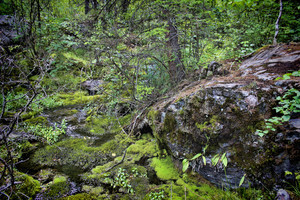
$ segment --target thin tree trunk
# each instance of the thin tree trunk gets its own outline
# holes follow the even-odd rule
[[[38,16],[38,26],[41,30],[41,10],[39,9],[41,9],[40,5],[40,1],[38,0],[37,1],[37,10],[38,14],[37,12]]]
[[[89,0],[85,0],[85,14],[89,14],[88,13],[90,10],[89,4]]]
[[[98,4],[97,0],[93,0],[92,2],[93,6],[92,4],[93,8],[94,9],[96,10],[98,6]]]
[[[169,32],[167,35],[167,48],[169,49],[168,53],[169,61],[169,70],[170,78],[173,84],[180,82],[185,76],[184,67],[181,61],[181,56],[180,47],[178,41],[178,34],[176,29],[173,24],[171,19],[169,19],[168,22],[168,28]]]
[[[277,38],[279,30],[279,23],[281,18],[282,12],[282,8],[283,8],[282,4],[282,0],[280,0],[280,8],[279,15],[275,24],[275,33],[273,41],[273,45],[277,45]]]

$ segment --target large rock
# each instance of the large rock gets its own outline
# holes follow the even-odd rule
[[[88,91],[89,95],[94,95],[98,92],[103,89],[102,85],[104,84],[104,81],[95,79],[90,79],[92,80],[87,80],[81,83],[81,86]]]
[[[300,57],[300,44],[293,44],[276,47],[267,47],[242,63],[239,71],[233,72],[228,77],[219,77],[192,83],[176,92],[169,98],[156,103],[148,114],[147,118],[140,127],[150,126],[161,148],[166,149],[178,163],[185,158],[190,158],[199,153],[203,153],[208,164],[204,165],[202,156],[190,163],[192,169],[214,184],[223,185],[233,188],[238,186],[241,178],[246,174],[246,180],[244,186],[250,181],[270,188],[280,186],[285,178],[284,172],[287,170],[292,172],[300,170],[299,127],[299,116],[295,115],[288,126],[283,126],[274,133],[270,133],[264,137],[259,137],[255,131],[263,127],[264,120],[276,114],[272,108],[277,105],[276,98],[292,87],[299,88],[299,78],[293,78],[289,80],[274,81],[274,78],[281,76],[285,73],[299,69]],[[212,158],[217,154],[221,155],[225,152],[228,159],[228,165],[225,173],[223,164],[212,165]],[[203,148],[208,145],[205,154]]]

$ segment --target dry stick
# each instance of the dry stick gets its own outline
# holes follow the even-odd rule
[[[115,164],[111,167],[107,169],[105,170],[107,171],[105,171],[101,174],[106,173],[112,169],[120,164],[124,161],[127,149],[124,151],[124,153],[121,161]]]
[[[275,24],[275,33],[273,41],[273,45],[277,45],[277,39],[276,38],[278,34],[279,30],[279,22],[281,18],[282,12],[282,6],[283,8],[282,4],[282,0],[280,0],[280,8],[279,15]]]
[[[119,125],[123,132],[128,136],[129,136],[123,128],[120,122],[118,117],[116,117]]]

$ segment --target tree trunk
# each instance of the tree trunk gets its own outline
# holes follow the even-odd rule
[[[181,56],[180,47],[178,41],[178,35],[177,30],[174,26],[172,22],[172,19],[169,19],[168,22],[168,28],[169,32],[168,32],[166,37],[167,39],[167,43],[169,62],[169,71],[170,77],[172,84],[174,84],[180,82],[185,76],[184,66],[183,65],[181,61]]]
[[[40,1],[38,0],[37,1],[37,10],[38,14],[37,12],[38,16],[38,26],[41,30],[41,10],[39,9],[41,9],[40,5]]]
[[[91,0],[85,0],[85,14],[89,14],[87,13],[90,11],[89,2]]]
[[[94,9],[96,10],[98,6],[98,4],[97,0],[93,0],[92,2],[93,6],[92,4],[93,8]]]
[[[282,4],[282,0],[280,0],[280,8],[279,15],[275,24],[275,33],[273,41],[273,45],[277,45],[277,38],[279,30],[279,22],[281,18],[282,12],[282,6],[283,8]]]

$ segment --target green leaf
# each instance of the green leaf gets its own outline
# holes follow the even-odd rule
[[[196,159],[202,155],[202,153],[198,153],[200,154],[196,154],[191,160],[195,160]]]
[[[285,171],[285,176],[290,175],[292,175],[292,172],[288,171]]]
[[[228,161],[227,157],[223,157],[225,158],[222,160],[223,165],[226,167],[227,167]]]
[[[224,153],[223,154],[220,160],[223,161],[224,158],[226,158],[226,152]]]
[[[212,165],[215,166],[216,166],[218,162],[220,157],[219,154],[216,154],[212,159]]]
[[[183,160],[183,164],[182,171],[184,172],[188,169],[189,165],[189,161],[186,159]]]
[[[242,185],[245,179],[246,174],[244,174],[244,175],[241,179],[239,183],[239,187]]]
[[[300,71],[294,71],[292,74],[292,76],[300,76]]]
[[[204,165],[206,165],[206,160],[205,156],[202,156]]]
[[[286,80],[290,79],[290,77],[291,73],[287,73],[289,74],[284,74],[282,78],[284,79],[282,80]]]
[[[284,121],[289,121],[290,119],[290,115],[285,115],[281,117],[283,118]]]

